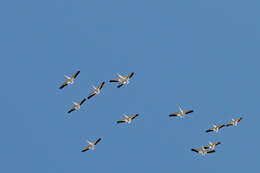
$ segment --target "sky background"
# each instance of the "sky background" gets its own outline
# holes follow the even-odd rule
[[[80,0],[5,0],[0,2],[1,91],[0,150],[0,172],[53,173],[82,173],[89,172],[100,173],[108,172],[119,173],[148,172],[152,173],[165,172],[177,172],[184,173],[201,171],[215,173],[222,171],[242,173],[249,171],[258,173],[260,169],[259,163],[260,127],[259,93],[260,83],[259,77],[260,23],[260,0],[254,0],[167,0],[163,1],[155,0],[100,0],[96,1]],[[100,94],[86,101],[80,110],[67,114],[72,105],[72,101],[79,101],[92,91],[92,85],[99,85],[102,81],[106,82]],[[203,156],[190,151],[191,148],[198,148],[209,142],[221,141],[216,153]],[[224,128],[218,133],[204,133],[213,124],[228,123],[231,119],[240,117],[244,118],[237,127]],[[108,80],[116,77],[116,73],[126,75],[135,72],[130,84],[119,89]],[[73,85],[67,86],[62,90],[58,89],[64,81],[64,74],[71,75],[79,69],[81,72]],[[183,109],[194,109],[193,113],[183,119],[167,116],[177,111],[180,104]],[[94,151],[82,153],[79,151],[87,145],[86,140],[95,141],[98,137],[103,138]],[[123,118],[122,113],[141,115],[130,124],[116,124],[117,120]]]

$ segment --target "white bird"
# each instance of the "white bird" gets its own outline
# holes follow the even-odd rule
[[[224,124],[218,126],[214,125],[212,126],[214,127],[207,130],[206,129],[206,133],[214,131],[217,133],[219,130],[221,128],[225,126]]]
[[[116,78],[109,81],[112,82],[119,82],[119,85],[116,87],[119,88],[124,85],[127,84],[129,84],[130,80],[130,79],[134,74],[134,72],[132,72],[132,73],[126,76],[121,76],[120,74],[116,74],[118,75],[118,78]]]
[[[80,72],[81,71],[78,71],[71,76],[73,77],[70,77],[66,75],[64,75],[67,80],[60,86],[60,90],[61,89],[68,85],[69,84],[73,84],[74,83],[74,79],[76,79],[76,78]]]
[[[102,82],[97,88],[94,86],[93,85],[94,91],[91,93],[90,94],[88,97],[88,99],[89,99],[95,95],[98,94],[96,95],[100,94],[101,89],[105,83],[106,82]]]
[[[187,114],[194,112],[193,110],[188,110],[186,111],[182,110],[182,109],[179,105],[179,112],[173,113],[169,115],[170,117],[175,116],[177,116],[181,118],[184,118],[184,115]]]
[[[209,142],[209,145],[208,145],[203,148],[208,149],[214,150],[215,146],[219,145],[220,143],[221,145],[221,142],[217,142],[215,143]]]
[[[231,119],[233,120],[229,123],[225,125],[228,127],[229,126],[237,126],[238,122],[242,120],[244,118],[241,117],[237,119]]]
[[[200,154],[204,156],[208,153],[212,153],[216,151],[214,150],[206,150],[204,146],[202,146],[202,149],[196,149],[192,148],[191,150]]]
[[[87,142],[89,145],[81,150],[81,152],[84,152],[90,149],[90,150],[94,150],[95,149],[95,145],[99,142],[100,142],[101,138],[99,138],[94,142],[93,143],[88,141]]]
[[[81,105],[86,101],[86,98],[84,98],[81,102],[77,103],[78,102],[73,102],[74,106],[67,112],[70,113],[75,110],[79,110]]]
[[[130,124],[132,120],[136,118],[138,115],[139,117],[139,114],[131,115],[133,116],[128,116],[125,114],[122,115],[125,117],[125,118],[121,120],[117,121],[117,123],[121,123],[126,122],[129,124]]]

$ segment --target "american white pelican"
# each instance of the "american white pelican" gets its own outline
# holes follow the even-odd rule
[[[231,119],[233,120],[229,123],[225,125],[227,126],[237,126],[238,122],[242,120],[244,118],[241,117],[237,119]]]
[[[209,142],[209,145],[208,145],[203,148],[208,149],[214,150],[215,146],[219,145],[220,143],[221,145],[221,142],[217,142],[215,143]]]
[[[89,145],[81,150],[81,152],[84,152],[90,149],[90,150],[94,150],[95,149],[95,145],[99,142],[100,142],[101,138],[99,138],[94,142],[93,143],[88,141],[87,142]]]
[[[86,98],[84,98],[81,102],[77,103],[79,102],[73,102],[74,106],[67,112],[70,113],[75,110],[79,110],[81,105],[86,101]]]
[[[110,80],[110,82],[119,82],[119,85],[116,87],[119,88],[124,85],[129,83],[130,82],[130,78],[134,75],[134,72],[132,72],[132,73],[126,76],[122,76],[119,74],[117,74],[119,77],[115,79]]]
[[[214,131],[216,132],[220,131],[218,130],[226,125],[223,124],[218,126],[214,125],[213,124],[213,128],[206,130],[206,133]]]
[[[191,150],[200,154],[204,156],[208,153],[212,153],[216,151],[214,150],[206,150],[204,146],[202,146],[202,149],[196,149],[192,148]]]
[[[173,113],[169,115],[170,117],[175,116],[177,116],[181,118],[184,118],[184,115],[187,114],[194,112],[193,110],[186,110],[188,111],[182,110],[182,109],[179,105],[179,112]]]
[[[121,120],[117,121],[117,123],[120,123],[127,122],[128,124],[131,123],[132,120],[138,116],[139,116],[139,114],[131,115],[133,116],[128,116],[125,114],[122,115],[125,117],[125,118]]]
[[[94,91],[91,93],[90,94],[88,97],[88,99],[89,99],[95,95],[98,94],[96,95],[100,94],[100,91],[103,86],[105,83],[106,82],[102,82],[97,88],[94,86],[93,85]]]
[[[74,83],[74,79],[76,79],[76,78],[80,72],[81,71],[78,71],[71,76],[73,77],[70,77],[66,75],[64,75],[67,80],[60,86],[60,90],[61,89],[68,85],[69,84],[73,84]]]

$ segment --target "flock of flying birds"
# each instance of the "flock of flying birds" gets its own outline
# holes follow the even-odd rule
[[[193,148],[190,150],[198,153],[204,156],[205,155],[208,153],[212,153],[215,152],[215,146],[216,146],[222,143],[218,141],[219,142],[214,143],[210,142],[209,143],[207,146],[203,146],[202,144],[202,148]],[[227,124],[223,124],[216,126],[218,125],[213,125],[213,128],[208,129],[204,132],[208,133],[211,132],[216,132],[216,134],[219,130],[220,129],[224,127],[235,126],[237,126],[239,121],[243,120],[242,119],[242,117],[241,117],[237,119],[231,119],[233,120],[229,123]],[[168,115],[171,117],[175,116],[182,118],[184,118],[184,115],[189,114],[195,111],[191,110],[183,110],[181,109],[183,108],[179,107],[179,111],[175,113]]]
[[[204,156],[208,153],[212,153],[215,152],[215,146],[216,146],[222,143],[218,142],[214,143],[210,142],[209,143],[206,147],[202,145],[202,148],[192,148],[191,150],[200,154]],[[129,84],[130,80],[130,78],[132,78],[134,74],[134,71],[130,74],[125,76],[120,76],[122,75],[118,74],[118,78],[113,79],[108,82],[117,82],[119,83],[117,87],[118,88],[122,87],[124,85]],[[231,123],[218,125],[213,125],[213,128],[206,130],[206,133],[211,132],[215,132],[217,133],[222,127],[237,126],[238,122],[242,120],[242,117],[241,117],[237,119],[232,119]],[[62,89],[66,86],[70,84],[73,84],[75,79],[76,79],[80,72],[81,71],[78,71],[75,73],[70,77],[66,75],[64,75],[67,80],[60,86],[60,89]],[[179,111],[175,113],[170,114],[169,117],[177,117],[184,118],[184,115],[194,112],[193,110],[183,110],[179,105]],[[128,123],[128,124],[132,122],[132,120],[139,116],[139,114],[135,114],[130,116],[124,114],[122,115],[126,118],[117,121],[117,123]],[[100,94],[101,90],[105,83],[106,82],[102,82],[98,87],[93,86],[93,92],[91,92],[87,98],[89,99],[95,95],[96,95]],[[101,141],[101,138],[98,138],[97,140],[93,142],[88,141],[87,140],[88,146],[82,149],[81,152],[84,152],[88,150],[93,150],[95,149],[95,145]],[[73,102],[74,106],[67,112],[70,113],[76,110],[79,110],[81,106],[86,100],[86,98],[84,98],[79,102]]]
[[[110,80],[110,82],[117,82],[120,84],[116,87],[119,88],[123,86],[123,85],[128,84],[130,79],[134,74],[132,71],[132,73],[126,76],[121,76],[119,73],[117,78]],[[76,79],[80,72],[81,71],[78,71],[75,73],[70,77],[66,75],[64,75],[67,80],[60,86],[60,89],[62,89],[66,86],[70,84],[73,84],[75,79]],[[102,82],[98,87],[93,86],[93,92],[91,92],[87,98],[89,99],[95,95],[96,95],[100,94],[101,90],[105,83],[106,82]],[[95,145],[100,142],[101,138],[98,138],[97,140],[93,142],[87,141],[88,145],[88,146],[82,149],[81,151],[84,152],[88,150],[93,150],[95,149]],[[126,118],[117,121],[117,123],[124,123],[124,122],[129,124],[132,120],[136,118],[139,114],[137,114],[129,116],[125,114],[122,115]],[[86,100],[86,98],[84,98],[79,102],[73,102],[74,106],[67,112],[70,113],[76,110],[79,110],[81,106]]]

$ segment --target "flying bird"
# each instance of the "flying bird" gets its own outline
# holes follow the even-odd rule
[[[219,130],[221,128],[225,126],[224,124],[218,126],[214,125],[212,126],[214,127],[207,130],[206,129],[206,133],[214,131],[217,133]]]
[[[89,99],[95,95],[98,94],[96,95],[100,94],[101,89],[105,83],[106,82],[102,82],[97,88],[94,86],[93,85],[94,91],[91,93],[90,94],[88,97],[88,99]]]
[[[241,117],[237,119],[231,119],[233,120],[229,123],[225,125],[228,127],[229,126],[237,126],[239,121],[240,121],[244,118]]]
[[[67,80],[60,86],[60,90],[61,89],[68,85],[69,84],[73,84],[74,83],[74,79],[76,79],[76,78],[80,72],[81,71],[78,71],[71,76],[73,77],[70,77],[66,75],[64,75]]]
[[[214,150],[206,150],[204,146],[202,146],[202,149],[196,149],[192,148],[191,150],[200,154],[204,156],[208,153],[212,153],[216,151]]]
[[[119,82],[119,85],[116,87],[119,88],[124,85],[127,84],[129,84],[130,80],[130,79],[134,74],[134,72],[132,72],[132,73],[126,76],[121,76],[120,74],[116,74],[118,75],[118,78],[116,78],[109,81],[112,82]]]
[[[194,112],[193,110],[186,110],[188,111],[182,110],[182,109],[179,105],[179,112],[173,113],[169,115],[170,117],[175,116],[177,116],[181,118],[184,118],[184,115],[187,114]]]
[[[132,120],[136,118],[138,115],[139,117],[139,114],[131,115],[133,116],[128,116],[125,114],[122,115],[125,117],[125,118],[121,120],[117,121],[117,123],[121,123],[128,122],[126,123],[130,124]]]
[[[217,142],[215,143],[209,142],[209,145],[208,145],[203,148],[208,149],[214,150],[215,146],[219,145],[220,143],[221,145],[221,142]]]
[[[75,110],[79,110],[81,105],[86,101],[86,99],[85,97],[82,101],[78,102],[73,102],[74,106],[67,112],[70,113]]]
[[[99,138],[94,142],[93,143],[88,141],[87,140],[88,146],[82,149],[81,152],[84,152],[90,149],[90,150],[94,150],[95,149],[95,145],[99,142],[100,142],[101,138]]]

